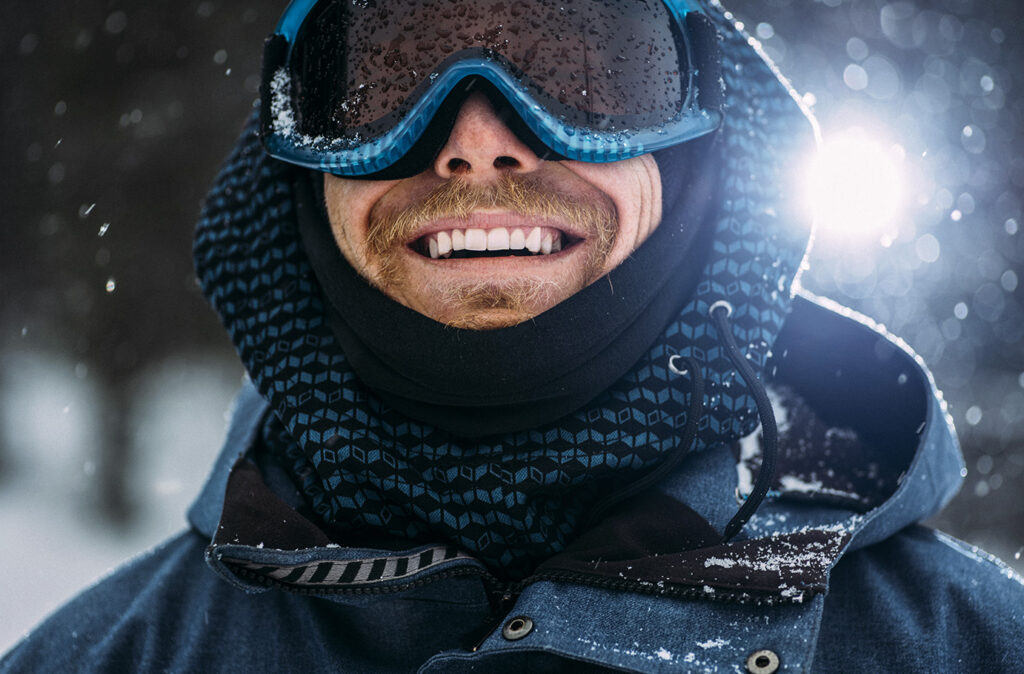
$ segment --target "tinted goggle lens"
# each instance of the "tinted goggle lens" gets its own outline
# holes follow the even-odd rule
[[[539,104],[568,125],[582,129],[611,130],[653,127],[679,114],[688,100],[689,67],[683,33],[662,0],[599,2],[588,0],[481,2],[477,0],[406,0],[383,3],[323,0],[309,12],[295,40],[289,60],[297,130],[305,136],[361,142],[379,137],[396,125],[450,63],[469,57],[488,59],[503,68]]]

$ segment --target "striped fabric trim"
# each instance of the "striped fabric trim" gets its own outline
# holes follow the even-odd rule
[[[475,559],[453,547],[433,547],[408,556],[385,557],[342,561],[328,560],[298,565],[271,565],[226,557],[222,560],[230,565],[244,569],[289,585],[304,586],[354,586],[380,583],[400,578],[410,577],[448,562],[459,560],[470,560]]]

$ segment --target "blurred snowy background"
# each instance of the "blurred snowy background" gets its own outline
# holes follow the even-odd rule
[[[201,200],[256,95],[262,38],[270,31],[284,3],[210,0],[158,3],[135,0],[54,0],[19,5],[0,24],[0,161],[4,223],[0,233],[0,592],[0,652],[73,593],[114,565],[184,526],[183,512],[198,490],[220,443],[227,407],[243,372],[223,332],[197,291],[191,268],[191,235]],[[932,367],[959,427],[970,472],[962,493],[934,523],[1024,569],[1024,321],[1018,277],[1024,273],[1024,218],[1024,51],[1018,33],[1024,11],[1016,0],[744,0],[728,3],[817,112],[827,143],[817,171],[830,197],[815,204],[824,219],[804,285],[872,316],[908,341]]]

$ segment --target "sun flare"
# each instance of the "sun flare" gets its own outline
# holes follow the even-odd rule
[[[904,180],[899,149],[887,146],[861,130],[851,130],[826,140],[807,171],[805,185],[807,204],[815,216],[820,235],[860,243],[878,240],[893,226],[904,205]]]

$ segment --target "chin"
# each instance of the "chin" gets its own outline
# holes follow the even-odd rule
[[[471,299],[464,296],[460,301],[452,303],[436,303],[423,309],[414,308],[425,315],[449,327],[473,330],[492,330],[511,327],[532,319],[557,304],[562,299],[550,296],[542,298],[533,297],[528,300],[520,295],[496,293],[478,293]]]
[[[465,312],[447,320],[442,321],[447,327],[480,331],[493,330],[512,327],[533,318],[537,313],[532,313],[499,309],[491,309],[474,312]]]
[[[579,282],[566,284],[535,277],[519,277],[473,282],[446,280],[425,283],[406,296],[406,305],[424,315],[448,326],[465,329],[488,330],[510,327],[531,319],[553,307],[574,294],[587,284]]]

